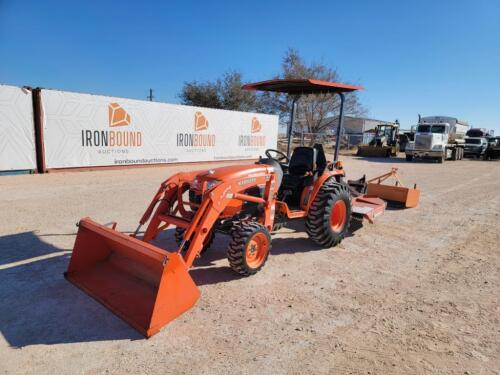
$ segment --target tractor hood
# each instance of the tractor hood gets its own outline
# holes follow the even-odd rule
[[[240,179],[242,184],[243,183],[247,184],[249,179],[263,176],[269,173],[269,169],[273,167],[263,164],[249,164],[245,165],[234,165],[212,169],[203,171],[196,175],[191,185],[191,189],[199,191],[199,192],[209,190],[219,182],[225,181],[236,180]]]
[[[262,164],[248,164],[246,165],[234,165],[212,169],[211,169],[197,176],[200,178],[204,178],[221,180],[225,180],[229,179],[249,177],[249,175],[257,174],[261,175],[264,174],[269,166]]]

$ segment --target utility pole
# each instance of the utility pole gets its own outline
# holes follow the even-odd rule
[[[147,99],[149,99],[149,101],[153,101],[154,96],[153,95],[153,89],[150,88],[149,91],[149,96],[148,94]]]

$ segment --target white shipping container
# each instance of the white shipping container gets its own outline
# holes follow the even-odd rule
[[[0,85],[0,171],[29,170],[36,170],[36,155],[33,113],[32,94],[30,90],[18,87],[4,85]]]

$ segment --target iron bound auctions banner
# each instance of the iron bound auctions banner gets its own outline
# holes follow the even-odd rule
[[[42,121],[46,169],[81,167],[172,163],[240,159],[257,159],[268,148],[277,148],[278,116],[170,104],[43,89],[41,93]]]

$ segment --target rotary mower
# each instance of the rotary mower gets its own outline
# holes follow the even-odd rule
[[[230,266],[237,273],[247,276],[257,273],[264,265],[271,249],[271,232],[285,225],[292,220],[305,220],[306,231],[313,242],[325,247],[335,246],[343,240],[352,218],[373,220],[385,210],[387,200],[396,200],[407,206],[415,206],[418,202],[418,190],[380,184],[386,176],[368,181],[362,179],[348,183],[344,181],[345,173],[338,156],[340,142],[336,142],[334,160],[328,163],[321,143],[310,147],[296,147],[291,154],[290,146],[293,124],[293,108],[288,133],[287,153],[276,150],[265,150],[266,157],[252,164],[235,165],[200,171],[175,174],[163,182],[142,217],[135,233],[129,235],[116,230],[116,223],[106,226],[87,218],[81,219],[71,259],[65,277],[130,324],[147,337],[156,333],[166,324],[192,307],[201,294],[188,272],[194,261],[208,249],[216,233],[228,234],[231,238],[227,254]],[[245,85],[244,89],[286,93],[293,96],[293,107],[301,94],[329,93],[340,95],[341,104],[337,135],[338,140],[343,116],[344,94],[360,87],[330,82],[302,79],[298,80],[274,80]],[[177,249],[163,249],[151,243],[162,231],[173,227],[178,245]],[[141,233],[141,227],[147,224],[145,231]],[[369,194],[370,187],[377,193]]]

